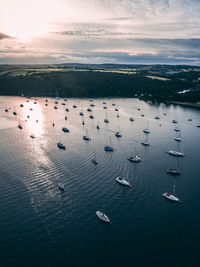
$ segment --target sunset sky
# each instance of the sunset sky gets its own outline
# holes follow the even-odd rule
[[[91,63],[113,63],[146,64],[162,63],[171,64],[187,64],[200,65],[200,0],[0,0],[0,63],[62,63],[66,62]]]

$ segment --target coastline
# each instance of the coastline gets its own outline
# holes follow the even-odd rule
[[[180,105],[189,107],[200,108],[200,105],[198,104],[193,103],[189,102],[184,102],[170,101],[170,104]]]

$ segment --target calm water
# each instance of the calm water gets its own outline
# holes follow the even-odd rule
[[[58,110],[53,109],[56,99],[50,99],[46,107],[44,98],[38,99],[35,105],[33,99],[26,103],[26,98],[14,97],[0,97],[0,236],[1,240],[0,255],[0,266],[143,266],[198,266],[200,233],[199,229],[200,221],[199,209],[200,197],[200,129],[195,126],[200,123],[200,110],[177,106],[153,105],[134,99],[95,99],[93,110],[94,120],[90,119],[87,109],[91,103],[88,99],[69,99],[63,107],[64,99],[59,99]],[[187,156],[178,161],[183,174],[175,178],[166,174],[166,170],[175,166],[175,158],[164,153],[170,149],[177,149],[177,144],[174,140],[176,133],[171,120],[178,119],[183,141],[178,147]],[[104,224],[96,218],[95,210],[102,210],[112,219],[112,225]],[[170,203],[161,196],[164,192],[174,192],[183,201],[179,203]],[[132,185],[132,188],[125,188],[115,182],[115,178],[120,175],[125,175]],[[146,148],[140,144],[146,138],[142,130],[148,126],[151,132],[149,136],[150,147]],[[143,161],[138,164],[130,163],[127,158],[135,155],[136,151]],[[104,145],[111,143],[116,149],[114,153],[104,152]],[[56,145],[59,140],[66,145],[67,151],[59,150]],[[82,136],[86,134],[86,127],[92,142],[82,141]],[[57,186],[58,181],[65,183],[65,191],[61,192]],[[120,117],[117,119],[112,103],[115,103],[119,110]],[[84,112],[85,127],[81,123],[80,110]],[[70,129],[70,133],[63,133],[61,128],[65,126]],[[115,133],[120,129],[123,138],[116,138]],[[71,110],[67,114],[68,120],[64,120],[66,106]],[[99,164],[95,166],[90,162],[95,156]],[[103,123],[107,113],[110,124]],[[106,101],[107,110],[103,109],[102,101]],[[136,120],[133,122],[128,121],[131,116]],[[157,115],[161,116],[160,120],[153,119]],[[99,120],[100,130],[95,129]],[[78,105],[77,109],[71,108],[74,104]],[[17,112],[17,116],[12,115],[13,110]],[[18,124],[23,126],[22,130],[18,129]],[[5,108],[11,108],[7,114]],[[34,133],[35,139],[29,137]],[[51,127],[54,121],[56,127]],[[25,107],[20,107],[21,102]],[[187,118],[192,118],[191,123]]]

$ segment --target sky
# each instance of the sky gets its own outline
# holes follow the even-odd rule
[[[183,64],[200,65],[200,0],[0,0],[0,64],[44,64],[67,63],[90,63],[147,64]]]

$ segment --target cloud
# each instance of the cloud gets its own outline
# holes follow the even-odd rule
[[[1,33],[0,34],[0,40],[8,38],[12,38],[11,37],[5,34]]]

